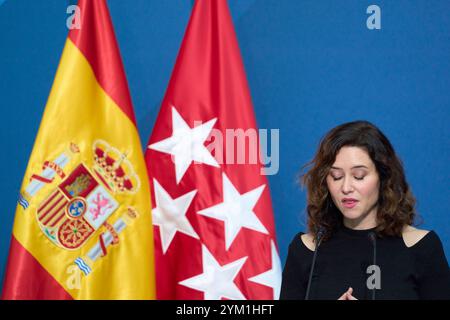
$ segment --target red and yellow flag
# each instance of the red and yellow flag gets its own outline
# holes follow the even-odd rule
[[[127,83],[107,6],[104,0],[80,0],[81,28],[70,31],[42,120],[21,189],[17,208],[3,292],[3,299],[151,299],[155,296],[152,225],[148,178]]]

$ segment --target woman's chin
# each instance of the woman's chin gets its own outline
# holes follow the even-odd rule
[[[361,219],[361,218],[363,215],[360,211],[344,208],[342,211],[342,212],[344,219],[351,220],[351,221],[353,220],[355,221]]]

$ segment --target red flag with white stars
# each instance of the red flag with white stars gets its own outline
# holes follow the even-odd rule
[[[263,173],[259,155],[259,140],[253,108],[235,33],[226,0],[197,0],[195,4],[181,47],[172,76],[147,148],[146,159],[152,193],[157,295],[159,299],[278,299],[281,281],[281,268],[276,241],[274,221],[267,177]],[[244,144],[236,137],[245,134]]]

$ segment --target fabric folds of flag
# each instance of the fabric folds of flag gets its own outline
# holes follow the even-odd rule
[[[281,269],[276,240],[273,214],[267,178],[262,174],[256,123],[248,86],[230,14],[226,0],[196,0],[174,69],[146,151],[146,159],[152,193],[152,212],[155,240],[155,259],[157,295],[159,299],[278,299],[281,280]],[[247,145],[231,144],[230,134],[246,133]],[[236,155],[243,151],[246,161],[236,161]]]
[[[18,201],[2,297],[6,299],[152,299],[155,295],[153,240],[148,178],[127,83],[106,0],[80,0],[81,28],[70,30],[25,174]]]

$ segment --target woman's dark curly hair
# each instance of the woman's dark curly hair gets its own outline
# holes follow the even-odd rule
[[[333,202],[327,187],[326,178],[339,150],[345,146],[354,146],[362,148],[366,151],[375,165],[380,181],[377,217],[377,226],[375,230],[378,236],[401,236],[404,227],[413,223],[416,215],[415,208],[415,199],[406,181],[402,162],[397,156],[391,144],[385,135],[374,125],[366,121],[354,121],[337,126],[327,133],[320,143],[317,153],[312,161],[305,165],[302,169],[309,169],[301,178],[301,184],[307,188],[307,212],[309,232],[315,237],[320,229],[324,232],[323,239],[328,239],[336,229],[343,224],[343,216]]]

